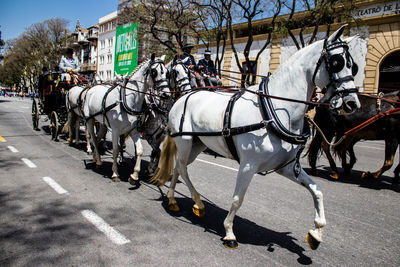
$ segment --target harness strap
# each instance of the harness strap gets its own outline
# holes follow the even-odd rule
[[[273,106],[271,99],[268,97],[261,97],[260,95],[260,100],[262,108],[262,112],[264,116],[265,116],[267,120],[271,121],[270,126],[273,132],[279,137],[285,141],[294,144],[302,144],[306,143],[308,138],[310,135],[310,129],[308,121],[306,117],[304,117],[303,132],[302,134],[295,134],[291,132],[282,124],[277,115]],[[259,91],[264,91],[265,95],[269,95],[268,86],[269,76],[263,79],[259,87]]]
[[[224,120],[223,125],[222,134],[225,138],[225,141],[227,145],[230,152],[234,159],[240,163],[236,148],[234,144],[233,139],[231,133],[231,116],[234,104],[244,93],[243,89],[234,94],[230,99],[226,108],[224,115]]]
[[[115,84],[108,89],[104,96],[102,100],[102,110],[93,114],[85,118],[86,120],[87,121],[99,115],[103,115],[103,117],[107,117],[105,116],[108,111],[112,109],[116,106],[119,105],[119,102],[116,102],[107,107],[105,107],[106,101],[106,99],[109,93],[119,85],[117,84]],[[106,118],[108,125],[110,125],[108,119],[109,118]]]

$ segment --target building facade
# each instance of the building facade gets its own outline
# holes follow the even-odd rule
[[[98,49],[97,58],[97,71],[98,79],[105,81],[109,81],[115,78],[114,70],[114,65],[115,43],[115,39],[117,23],[117,11],[115,11],[99,19]]]
[[[81,69],[80,73],[86,78],[90,80],[95,77],[97,66],[97,42],[98,28],[97,24],[87,28],[82,28],[78,19],[74,32],[70,33],[67,39],[66,48],[73,48],[75,54],[80,61],[81,65]]]
[[[388,92],[393,90],[400,89],[400,41],[400,1],[388,1],[376,0],[374,1],[360,1],[354,11],[354,17],[362,20],[362,26],[350,25],[350,29],[349,36],[359,35],[360,38],[356,38],[350,44],[351,53],[355,56],[355,60],[358,64],[359,70],[355,78],[355,82],[358,87],[365,92],[369,93]],[[282,36],[272,40],[268,47],[264,50],[256,64],[256,73],[260,75],[265,75],[269,72],[274,72],[280,64],[284,62],[297,51],[297,49],[291,37]],[[240,79],[239,75],[232,72],[239,72],[231,47],[227,44],[222,64],[224,70],[231,71],[230,76],[234,79]],[[241,28],[247,27],[247,24],[237,24],[235,28],[234,45],[238,54],[241,64],[246,61],[242,52],[247,41],[247,36],[241,37],[239,33]],[[250,54],[250,60],[254,60],[256,55],[265,42],[266,34],[254,35],[254,40]],[[207,48],[203,45],[198,45],[198,49],[196,55],[197,60],[201,59],[204,51]],[[316,39],[321,39],[325,38],[326,27],[319,27],[319,32]],[[344,23],[336,23],[331,26],[331,33],[338,28]],[[214,61],[217,48],[211,44],[212,58]],[[267,24],[272,20],[268,19],[257,21],[257,25]],[[225,80],[224,85],[235,85],[233,81]],[[306,42],[311,36],[311,30],[310,33],[305,35]],[[299,38],[299,31],[294,31],[296,38]]]

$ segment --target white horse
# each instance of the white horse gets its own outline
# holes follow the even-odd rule
[[[187,168],[201,152],[208,148],[227,158],[234,158],[232,151],[236,151],[238,160],[240,165],[230,210],[224,221],[226,234],[223,239],[225,247],[234,248],[239,247],[232,229],[234,217],[241,205],[248,187],[255,173],[274,171],[306,187],[310,192],[314,200],[315,216],[314,221],[315,229],[309,231],[307,237],[308,245],[315,250],[322,240],[322,229],[326,224],[323,203],[323,195],[319,187],[300,166],[298,159],[305,142],[300,134],[305,123],[304,116],[307,108],[305,104],[269,98],[262,95],[257,95],[258,86],[252,86],[235,102],[230,119],[232,128],[223,130],[226,108],[232,95],[227,93],[202,91],[185,95],[176,102],[169,113],[169,125],[172,133],[164,141],[160,161],[160,171],[153,178],[161,187],[172,176],[171,185],[167,195],[169,199],[169,209],[173,211],[180,210],[173,195],[179,174],[183,178],[190,191],[194,201],[193,212],[200,217],[204,215],[204,205],[189,178]],[[341,41],[340,37],[344,30],[344,26],[325,40],[318,41],[298,51],[271,76],[267,85],[270,96],[277,96],[304,101],[310,100],[316,84],[321,88],[327,87],[327,94],[331,96],[331,107],[349,113],[360,107],[356,92],[354,81],[351,70],[353,62],[346,42]],[[262,106],[269,108],[276,114],[275,119],[268,118]],[[242,132],[240,126],[256,125],[258,129]],[[225,136],[232,137],[233,150],[229,148]]]
[[[175,58],[167,64],[166,67],[168,71],[168,77],[170,88],[173,90],[174,98],[178,98],[179,96],[191,91],[192,87],[190,83],[190,72],[189,68],[185,65],[185,61],[189,59],[187,58],[183,61],[179,59]]]
[[[168,88],[166,76],[167,71],[164,65],[164,55],[161,59],[156,59],[153,53],[151,59],[139,65],[136,69],[130,76],[125,86],[123,85],[107,86],[101,85],[95,86],[88,91],[84,107],[84,113],[94,149],[93,156],[97,166],[101,166],[102,164],[98,150],[94,130],[94,121],[96,120],[104,126],[108,126],[111,130],[113,149],[113,154],[112,177],[113,181],[120,181],[118,171],[117,161],[119,150],[119,137],[125,135],[129,135],[134,143],[136,148],[137,159],[134,170],[129,179],[130,183],[135,183],[138,179],[138,174],[140,170],[140,165],[143,149],[140,140],[140,134],[137,130],[140,118],[143,114],[143,107],[145,98],[145,94],[156,94],[159,96],[165,94],[169,96],[170,92]],[[154,88],[156,91],[150,93],[149,88]]]
[[[83,110],[83,104],[85,100],[87,92],[91,87],[89,86],[85,87],[77,86],[73,86],[68,92],[68,97],[66,98],[67,102],[68,112],[68,122],[67,126],[69,136],[67,140],[68,144],[73,144],[75,139],[75,143],[78,147],[79,141],[79,128],[80,118],[84,119]],[[90,135],[85,124],[85,134],[87,142],[87,153],[90,154],[92,153],[90,142]],[[73,131],[73,130],[75,130],[75,136]]]

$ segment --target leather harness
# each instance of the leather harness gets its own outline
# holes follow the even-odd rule
[[[268,97],[259,96],[261,110],[264,120],[259,123],[236,127],[231,127],[231,116],[234,104],[244,93],[244,90],[240,90],[231,97],[227,105],[224,115],[223,124],[223,128],[221,131],[213,132],[183,132],[183,125],[185,117],[187,105],[189,97],[200,91],[195,91],[189,94],[185,100],[184,107],[180,122],[179,132],[171,134],[171,137],[187,135],[192,136],[223,136],[230,152],[234,159],[240,163],[236,148],[233,141],[233,136],[257,130],[263,128],[265,128],[269,125],[272,131],[283,140],[293,144],[305,144],[310,134],[310,130],[308,122],[306,118],[304,124],[303,134],[299,135],[292,133],[283,126],[276,114],[271,101]],[[269,75],[260,83],[259,91],[263,92],[265,95],[269,95],[268,86]]]

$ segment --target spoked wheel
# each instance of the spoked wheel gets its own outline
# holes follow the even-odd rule
[[[32,119],[33,129],[38,131],[39,129],[39,110],[38,103],[36,99],[33,99],[32,106]]]
[[[50,124],[49,126],[52,138],[52,140],[57,141],[58,141],[58,136],[59,122],[57,113],[54,110],[50,115]]]

